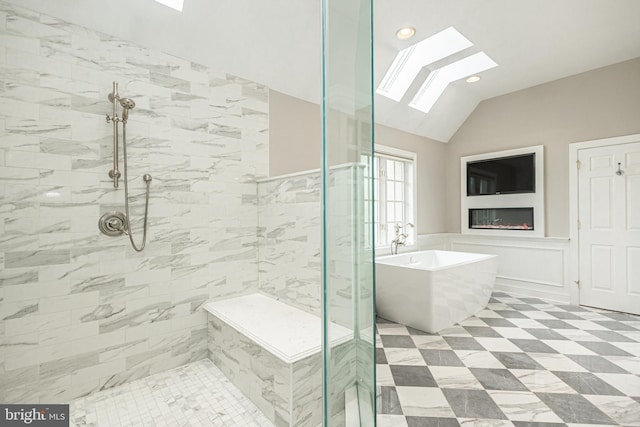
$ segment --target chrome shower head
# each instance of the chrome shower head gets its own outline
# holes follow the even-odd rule
[[[135,103],[132,99],[128,98],[120,98],[119,101],[121,106],[126,110],[132,109],[135,107]]]
[[[123,108],[122,117],[122,119],[125,123],[128,119],[129,110],[133,109],[135,107],[135,103],[132,99],[128,98],[122,98],[120,99],[119,100],[120,104]]]

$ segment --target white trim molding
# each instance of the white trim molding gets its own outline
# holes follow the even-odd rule
[[[419,241],[421,250],[438,249],[498,255],[498,272],[496,280],[495,290],[501,290],[517,295],[541,298],[556,302],[567,303],[571,302],[571,283],[569,271],[569,238],[555,238],[533,237],[524,238],[459,234],[438,234],[434,235],[421,235]]]

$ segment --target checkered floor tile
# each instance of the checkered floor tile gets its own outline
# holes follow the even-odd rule
[[[411,427],[496,426],[531,427],[640,426],[640,317],[577,306],[552,304],[536,298],[518,298],[496,291],[487,308],[474,316],[437,334],[430,334],[379,319],[377,343],[378,423],[379,427]]]

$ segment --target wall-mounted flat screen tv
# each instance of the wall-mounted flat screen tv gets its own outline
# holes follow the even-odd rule
[[[533,193],[536,191],[535,186],[535,153],[529,153],[529,154],[482,160],[467,163],[467,196],[524,193]]]

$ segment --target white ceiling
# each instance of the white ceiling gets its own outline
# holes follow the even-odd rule
[[[482,80],[474,85],[461,81],[451,84],[428,115],[408,107],[408,102],[429,72],[424,70],[399,104],[376,94],[376,122],[441,141],[447,142],[480,101],[578,73],[640,56],[640,0],[374,0],[375,85],[379,83],[398,51],[452,25],[474,43],[472,47],[434,66],[480,51],[486,52],[500,66],[482,73]],[[184,12],[180,13],[150,0],[9,0],[13,3],[198,62],[265,84],[278,91],[316,103],[320,101],[320,0],[185,0]],[[417,35],[407,42],[395,39],[395,31],[406,24],[417,28]]]

